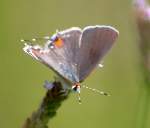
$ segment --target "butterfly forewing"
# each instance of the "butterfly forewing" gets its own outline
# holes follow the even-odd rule
[[[79,51],[77,56],[76,56],[78,59],[78,63],[79,77],[79,81],[83,81],[91,72],[98,64],[99,62],[103,57],[109,50],[112,46],[116,39],[118,35],[118,31],[111,27],[107,26],[88,26],[90,27],[86,27],[83,31],[80,42],[80,51]]]

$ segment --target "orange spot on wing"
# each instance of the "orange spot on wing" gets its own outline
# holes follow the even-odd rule
[[[54,45],[59,48],[61,48],[64,44],[63,40],[60,38],[58,38],[58,40],[54,42]]]

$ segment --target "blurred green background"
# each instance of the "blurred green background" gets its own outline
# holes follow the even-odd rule
[[[97,69],[83,84],[87,85],[87,86],[110,92],[112,94],[110,97],[100,96],[83,88],[81,93],[83,104],[79,105],[76,98],[76,95],[72,94],[70,96],[62,105],[57,112],[57,116],[52,119],[49,123],[50,126],[54,128],[72,128],[81,127],[92,128],[90,127],[99,128],[131,128],[140,127],[140,122],[145,121],[145,126],[150,128],[150,118],[146,118],[142,111],[146,109],[144,105],[139,105],[140,98],[143,90],[141,74],[139,67],[139,63],[140,63],[137,39],[137,35],[131,6],[132,2],[131,0],[72,0],[0,0],[0,60],[1,58],[0,67],[0,128],[17,128],[21,127],[27,117],[30,116],[33,111],[37,109],[46,91],[43,87],[44,80],[53,80],[54,73],[45,66],[34,60],[22,52],[23,43],[20,42],[20,39],[31,39],[38,36],[41,37],[45,35],[50,35],[54,33],[56,29],[62,30],[74,26],[84,27],[88,25],[94,25],[98,24],[107,25],[111,25],[118,29],[120,33],[120,35],[117,42],[109,53],[104,59],[104,69]],[[145,113],[150,114],[149,109]]]

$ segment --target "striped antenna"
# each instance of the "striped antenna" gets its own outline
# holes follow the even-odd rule
[[[19,41],[26,43],[30,43],[31,41],[30,40],[22,39]]]
[[[81,101],[80,93],[76,94],[78,95],[78,100],[79,104],[83,103]]]
[[[100,95],[109,96],[110,96],[110,94],[103,91],[101,91],[97,89],[91,88],[87,86],[83,85],[82,87],[88,89],[92,91],[100,94]]]
[[[51,38],[48,36],[44,36],[46,37],[37,37],[30,40],[27,40],[25,39],[26,40],[22,39],[19,41],[23,42],[33,42],[43,40],[49,40]]]
[[[37,37],[32,39],[32,41],[33,41],[36,42],[34,41],[45,40],[50,40],[50,37],[48,36],[44,36],[46,37]]]

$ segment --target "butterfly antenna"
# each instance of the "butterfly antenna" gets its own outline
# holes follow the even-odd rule
[[[35,41],[45,40],[49,40],[51,38],[49,36],[45,36],[43,37],[37,37],[32,39],[32,41],[36,42]]]
[[[32,41],[28,40],[21,39],[20,41],[24,43],[24,46],[28,47],[30,44],[32,47]],[[29,45],[28,46],[28,44],[29,44]]]
[[[110,94],[103,91],[101,91],[97,89],[91,88],[87,86],[83,85],[82,87],[83,87],[92,91],[100,94],[100,95],[109,96],[110,96]]]
[[[24,44],[29,43],[32,41],[28,40],[22,39],[19,41],[26,43]]]
[[[79,104],[83,103],[81,101],[80,93],[78,93],[78,100]]]

